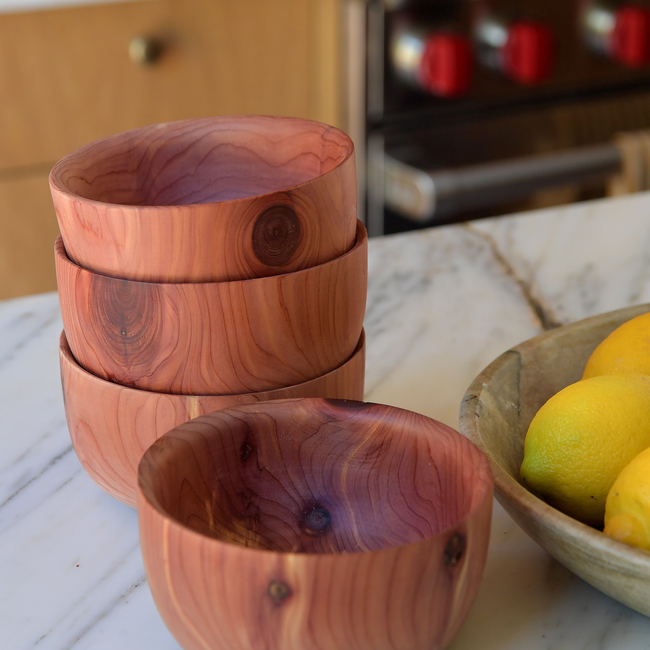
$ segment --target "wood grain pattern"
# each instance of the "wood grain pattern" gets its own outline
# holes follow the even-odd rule
[[[193,282],[228,281],[270,276],[310,267],[330,261],[350,250],[354,244],[356,224],[356,175],[353,143],[342,131],[316,122],[291,118],[244,116],[195,119],[150,126],[113,136],[86,146],[66,156],[55,165],[50,176],[50,187],[63,240],[70,259],[85,268],[115,277],[156,282]]]
[[[566,386],[580,380],[587,359],[598,344],[619,325],[637,315],[650,311],[650,305],[641,305],[604,314],[549,331],[518,346],[500,356],[477,377],[469,388],[461,404],[460,429],[488,455],[494,474],[497,499],[518,524],[538,543],[562,564],[598,589],[643,614],[650,615],[650,553],[623,544],[549,506],[526,490],[518,481],[526,432],[537,410],[553,395]]]
[[[424,416],[382,405],[312,399],[269,402],[230,409],[192,420],[163,436],[147,451],[139,467],[138,510],[143,557],[154,600],[168,627],[186,650],[431,650],[447,647],[467,613],[480,582],[488,544],[493,484],[487,460],[470,442],[451,429]]]
[[[70,262],[59,238],[55,247],[58,288],[65,333],[74,356],[84,368],[105,379],[146,390],[183,394],[235,394],[275,389],[307,381],[333,370],[351,356],[360,337],[365,310],[367,287],[367,233],[359,222],[358,239],[352,251],[326,264],[285,275],[224,283],[160,284],[116,279],[90,272]]]
[[[222,396],[192,396],[147,392],[118,385],[99,378],[81,368],[73,357],[63,332],[60,339],[60,365],[66,417],[71,438],[79,460],[90,477],[107,493],[130,506],[135,507],[138,463],[150,445],[168,431],[194,417],[229,407],[274,399],[305,397],[317,397],[359,400],[363,399],[365,368],[365,336],[363,332],[352,357],[339,367],[327,374],[302,384],[267,392]]]

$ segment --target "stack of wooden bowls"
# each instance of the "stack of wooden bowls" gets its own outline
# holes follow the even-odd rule
[[[196,416],[235,405],[293,396],[362,399],[365,362],[364,322],[367,282],[367,233],[357,218],[354,149],[351,141],[341,130],[301,119],[249,116],[195,119],[146,127],[97,141],[61,159],[51,171],[50,185],[61,234],[55,245],[56,269],[64,329],[59,346],[67,422],[80,463],[102,488],[125,503],[135,506],[137,465],[147,448],[167,431]]]

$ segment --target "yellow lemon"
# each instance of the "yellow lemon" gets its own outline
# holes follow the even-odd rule
[[[623,375],[638,374],[650,375],[650,313],[646,313],[629,320],[620,326],[598,345],[586,363],[583,379],[601,375],[619,374]]]
[[[614,483],[607,497],[605,517],[605,533],[613,538],[631,545],[650,550],[650,447],[636,456],[622,471]]]
[[[580,381],[565,388],[546,402],[532,420],[525,439],[524,459],[519,473],[523,484],[550,504],[569,515],[588,524],[602,527],[607,494],[622,469],[640,452],[650,446],[650,377],[607,375]]]

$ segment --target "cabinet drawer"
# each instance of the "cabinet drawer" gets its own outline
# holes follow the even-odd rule
[[[150,70],[133,65],[128,56],[128,46],[132,35],[158,30],[164,23],[168,4],[154,0],[138,3],[115,4],[0,15],[0,89],[3,99],[0,103],[0,122],[5,126],[0,131],[0,169],[51,163],[70,150],[96,138],[140,121],[149,115],[162,115],[164,111],[151,110],[151,94],[163,69]]]
[[[338,0],[148,0],[15,14],[0,15],[0,146],[0,169],[52,163],[70,150],[102,136],[147,124],[203,115],[237,113],[269,113],[298,115],[337,124],[338,52]],[[130,40],[137,35],[156,35],[166,48],[158,62],[147,66],[133,64],[128,54]]]

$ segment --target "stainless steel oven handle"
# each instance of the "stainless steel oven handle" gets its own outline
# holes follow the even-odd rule
[[[405,164],[387,155],[383,159],[384,193],[385,205],[404,216],[418,222],[427,222],[450,217],[470,210],[489,207],[528,197],[535,191],[547,188],[574,185],[585,187],[602,182],[621,169],[621,154],[616,146],[608,144],[577,148],[555,153],[538,155],[446,170],[424,171]]]

